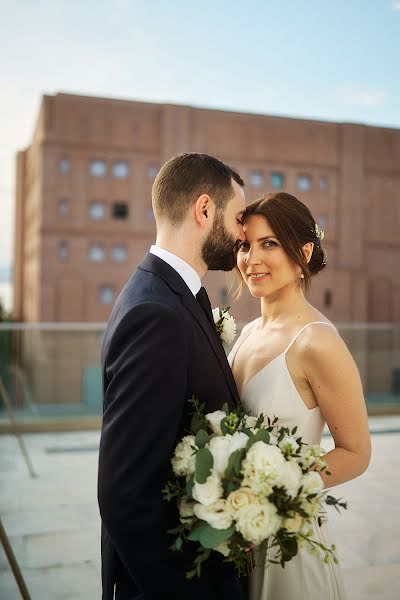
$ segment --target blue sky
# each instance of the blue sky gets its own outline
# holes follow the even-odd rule
[[[29,143],[42,94],[65,92],[174,103],[260,113],[400,127],[400,2],[381,0],[291,0],[271,1],[205,0],[198,2],[171,0],[164,2],[152,0],[0,0],[0,71],[2,92],[0,96],[0,206],[0,266],[12,263],[12,249],[15,176],[14,169],[16,151]]]

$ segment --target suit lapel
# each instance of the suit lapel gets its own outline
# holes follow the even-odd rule
[[[239,400],[238,391],[223,347],[218,335],[216,328],[211,325],[203,309],[195,297],[190,293],[183,296],[183,303],[188,309],[199,324],[207,337],[220,364],[223,371],[233,398],[237,403]]]
[[[172,290],[182,296],[183,303],[199,324],[209,341],[218,360],[224,374],[233,398],[235,402],[239,402],[239,397],[236,385],[230,368],[227,360],[225,352],[216,329],[209,321],[203,309],[186,284],[179,274],[173,268],[160,258],[149,253],[144,259],[139,268],[146,271],[149,271],[163,278]]]

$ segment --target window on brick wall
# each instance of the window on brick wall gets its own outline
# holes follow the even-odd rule
[[[270,184],[273,189],[282,189],[284,185],[284,177],[283,173],[279,172],[272,172],[270,176]]]
[[[306,174],[302,174],[298,176],[297,181],[297,186],[300,191],[305,192],[309,191],[311,188],[311,179],[310,175]]]
[[[129,211],[128,204],[125,202],[116,202],[113,204],[112,211],[112,218],[120,220],[124,220],[128,218]]]
[[[68,216],[70,213],[70,204],[68,199],[66,198],[60,198],[58,201],[58,212],[59,216],[64,217]]]
[[[109,285],[104,285],[99,288],[98,295],[99,299],[102,304],[111,304],[113,301],[115,297],[115,290],[113,286]]]
[[[102,160],[95,159],[90,161],[89,170],[90,174],[94,177],[104,177],[106,174],[106,161]]]
[[[113,163],[112,168],[112,176],[115,178],[120,179],[124,179],[128,177],[129,173],[129,167],[127,162],[125,161],[117,161]]]

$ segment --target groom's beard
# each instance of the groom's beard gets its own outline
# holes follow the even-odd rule
[[[235,238],[226,230],[224,223],[224,214],[222,210],[218,210],[215,216],[213,226],[202,247],[202,257],[209,270],[214,270],[231,271],[236,263],[236,258],[234,253],[234,249],[236,242]]]

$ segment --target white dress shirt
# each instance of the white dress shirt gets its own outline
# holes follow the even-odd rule
[[[185,261],[174,254],[166,250],[155,245],[152,245],[149,252],[161,259],[173,268],[182,278],[195,297],[201,287],[201,280],[197,272]]]

